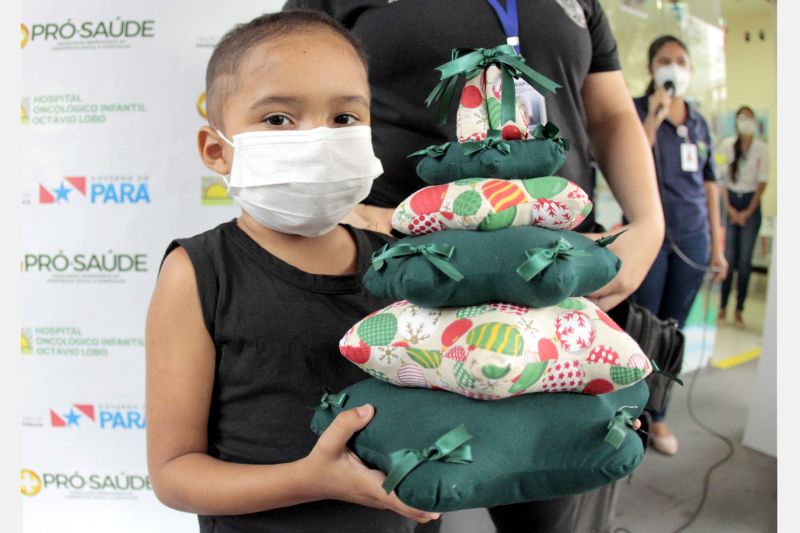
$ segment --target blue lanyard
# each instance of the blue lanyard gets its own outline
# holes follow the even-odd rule
[[[506,9],[503,9],[498,0],[487,0],[495,11],[505,32],[507,39],[507,44],[513,46],[518,55],[520,54],[519,37],[519,23],[517,11],[517,4],[516,0],[506,0]]]

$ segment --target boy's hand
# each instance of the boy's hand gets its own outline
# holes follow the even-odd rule
[[[386,494],[381,485],[385,477],[382,472],[367,468],[355,454],[347,447],[347,443],[356,432],[364,428],[374,416],[374,408],[370,405],[364,405],[340,413],[318,439],[317,444],[303,461],[306,465],[309,478],[324,499],[336,499],[375,508],[392,510],[419,523],[425,523],[439,518],[442,513],[434,513],[418,510],[408,506],[398,499],[395,493]]]

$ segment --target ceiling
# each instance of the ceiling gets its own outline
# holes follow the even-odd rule
[[[721,16],[727,18],[747,14],[769,12],[775,8],[777,0],[720,0]]]

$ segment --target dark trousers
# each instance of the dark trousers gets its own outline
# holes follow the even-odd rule
[[[573,533],[575,528],[575,521],[578,496],[567,496],[549,500],[521,503],[495,507],[488,509],[490,515],[498,533]],[[440,529],[440,520],[416,526],[415,533],[438,533]]]
[[[670,318],[675,319],[681,329],[683,328],[697,294],[702,284],[705,272],[686,263],[670,246],[669,242],[665,241],[647,275],[638,289],[631,297],[633,301],[646,308],[663,320]],[[705,233],[690,237],[675,239],[675,244],[691,261],[704,266],[708,265],[710,256],[710,236]],[[652,413],[653,422],[660,422],[665,418],[666,407],[663,411]]]
[[[728,274],[722,284],[720,307],[726,309],[733,282],[733,273],[735,269],[738,273],[737,286],[736,311],[743,311],[748,288],[751,271],[751,264],[752,256],[762,220],[760,205],[744,226],[733,225],[729,220],[726,227],[726,257],[729,267]],[[728,198],[732,207],[737,210],[743,210],[749,205],[754,193],[748,193],[740,194],[728,191]]]

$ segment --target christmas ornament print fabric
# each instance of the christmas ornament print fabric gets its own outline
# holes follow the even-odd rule
[[[395,303],[370,315],[352,327],[340,341],[340,353],[376,378],[401,386],[445,390],[475,399],[494,400],[520,394],[550,392],[572,392],[596,395],[622,389],[640,381],[652,372],[651,364],[637,343],[598,307],[585,297],[567,298],[557,306],[535,308],[499,303],[457,308],[425,309],[404,300]]]
[[[487,178],[473,178],[460,180],[449,184],[426,187],[414,193],[400,204],[393,213],[392,225],[397,231],[409,235],[420,235],[448,229],[491,231],[513,226],[537,226],[552,229],[571,229],[577,227],[591,211],[592,203],[587,194],[576,184],[566,179],[554,176],[517,180],[503,180]]]
[[[467,80],[463,89],[457,113],[457,138],[459,143],[485,140],[489,129],[500,131],[502,139],[511,140],[524,140],[528,138],[528,124],[527,117],[519,102],[516,102],[516,114],[515,121],[509,121],[505,124],[501,123],[502,74],[499,68],[493,65],[481,71],[478,75]]]

